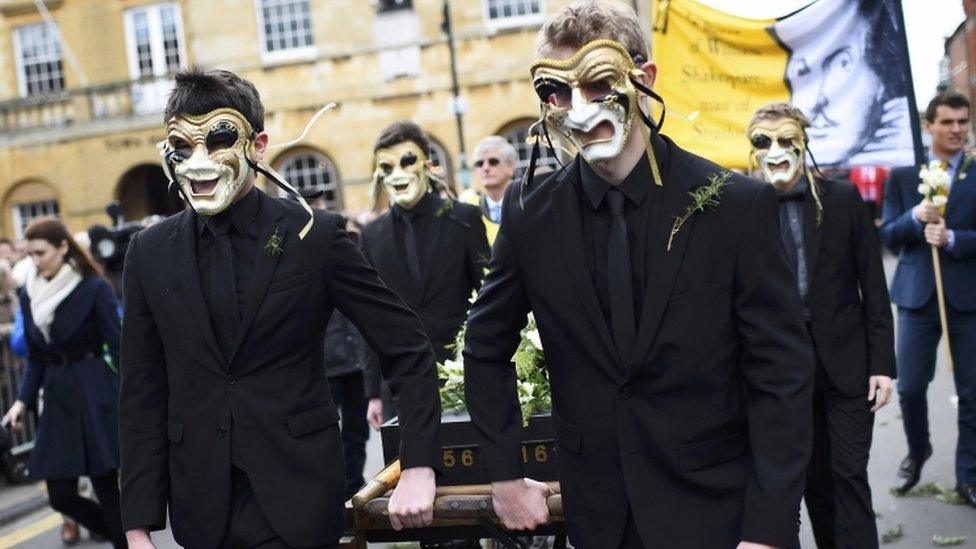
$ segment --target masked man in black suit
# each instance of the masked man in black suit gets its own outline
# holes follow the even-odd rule
[[[226,71],[191,71],[178,74],[166,108],[167,138],[161,145],[164,167],[191,207],[135,235],[127,252],[124,279],[125,305],[121,354],[122,378],[120,420],[123,521],[130,547],[152,547],[148,532],[165,527],[167,506],[175,538],[184,547],[334,547],[343,529],[344,466],[337,414],[323,368],[326,324],[336,307],[353,321],[373,348],[401,408],[403,474],[388,509],[395,527],[424,525],[431,522],[435,465],[438,459],[440,409],[433,352],[418,319],[382,281],[346,233],[340,216],[310,209],[305,203],[270,197],[254,187],[255,172],[262,173],[295,196],[296,192],[262,161],[269,137],[263,130],[263,108],[254,85]]]
[[[467,315],[472,295],[480,286],[490,253],[479,208],[438,195],[446,186],[430,169],[429,158],[430,145],[427,136],[417,124],[409,121],[398,121],[383,129],[374,147],[374,192],[378,196],[384,193],[390,202],[390,209],[364,228],[363,249],[383,280],[420,316],[439,362],[453,356],[455,338]],[[366,366],[367,395],[370,399],[368,417],[375,428],[385,419],[396,415],[389,399],[379,398],[388,394],[381,386],[380,372],[374,360],[368,360]]]
[[[466,397],[493,490],[494,509],[508,528],[531,529],[548,519],[545,485],[523,477],[520,413],[512,357],[528,312],[533,310],[545,352],[552,391],[552,415],[565,517],[573,545],[584,549],[624,547],[738,548],[798,547],[798,508],[811,446],[811,398],[813,359],[793,278],[783,256],[777,220],[778,201],[773,187],[729,172],[682,149],[656,131],[661,125],[646,116],[656,70],[635,13],[623,3],[589,0],[563,9],[542,25],[532,77],[546,116],[544,142],[558,132],[578,148],[579,154],[553,176],[508,188],[488,276],[469,317],[464,356]],[[692,193],[700,198],[701,208],[694,207]]]
[[[814,345],[816,364],[813,405],[814,447],[807,475],[805,498],[818,548],[878,548],[878,536],[867,473],[875,412],[889,401],[895,376],[893,323],[878,238],[866,206],[854,185],[817,178],[806,165],[808,119],[798,108],[786,103],[771,103],[760,108],[754,115],[747,132],[752,146],[751,168],[778,191],[780,235],[796,280],[796,287],[804,306],[803,317]]]

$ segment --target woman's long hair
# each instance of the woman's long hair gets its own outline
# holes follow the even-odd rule
[[[31,221],[25,229],[24,236],[26,240],[44,240],[56,247],[61,246],[62,242],[67,242],[68,250],[64,259],[85,278],[93,276],[104,277],[102,270],[85,250],[81,248],[71,235],[65,225],[58,219],[51,217],[42,217]]]

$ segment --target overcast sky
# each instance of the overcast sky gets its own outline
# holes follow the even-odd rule
[[[962,0],[902,0],[907,30],[909,51],[917,103],[922,109],[934,95],[939,79],[939,65],[944,53],[944,41],[964,19]],[[810,3],[810,0],[782,0],[763,2],[736,0],[698,0],[705,4],[727,12],[746,17],[766,18],[784,15]]]

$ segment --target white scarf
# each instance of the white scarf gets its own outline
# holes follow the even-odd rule
[[[55,311],[61,303],[75,288],[83,280],[82,276],[66,261],[51,281],[40,275],[36,269],[29,272],[26,288],[30,302],[33,321],[43,335],[46,341],[50,342],[50,329],[54,319]]]

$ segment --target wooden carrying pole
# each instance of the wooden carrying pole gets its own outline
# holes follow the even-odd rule
[[[942,278],[939,252],[937,246],[931,245],[935,281],[942,333],[942,339],[945,343],[945,347],[948,355],[948,368],[951,373],[953,370],[953,365],[952,354],[949,337],[945,297]]]
[[[400,460],[396,460],[383,469],[352,497],[352,502],[354,509],[360,510],[370,501],[383,495],[396,486],[399,480],[401,472]]]
[[[432,526],[444,525],[446,520],[448,524],[458,520],[473,520],[481,516],[496,518],[491,501],[491,495],[448,495],[440,496],[435,499],[433,511],[435,522]],[[362,509],[363,514],[374,520],[387,521],[389,498],[381,497],[370,501]],[[560,520],[563,516],[563,511],[561,494],[552,494],[547,497],[546,502],[552,518]]]

